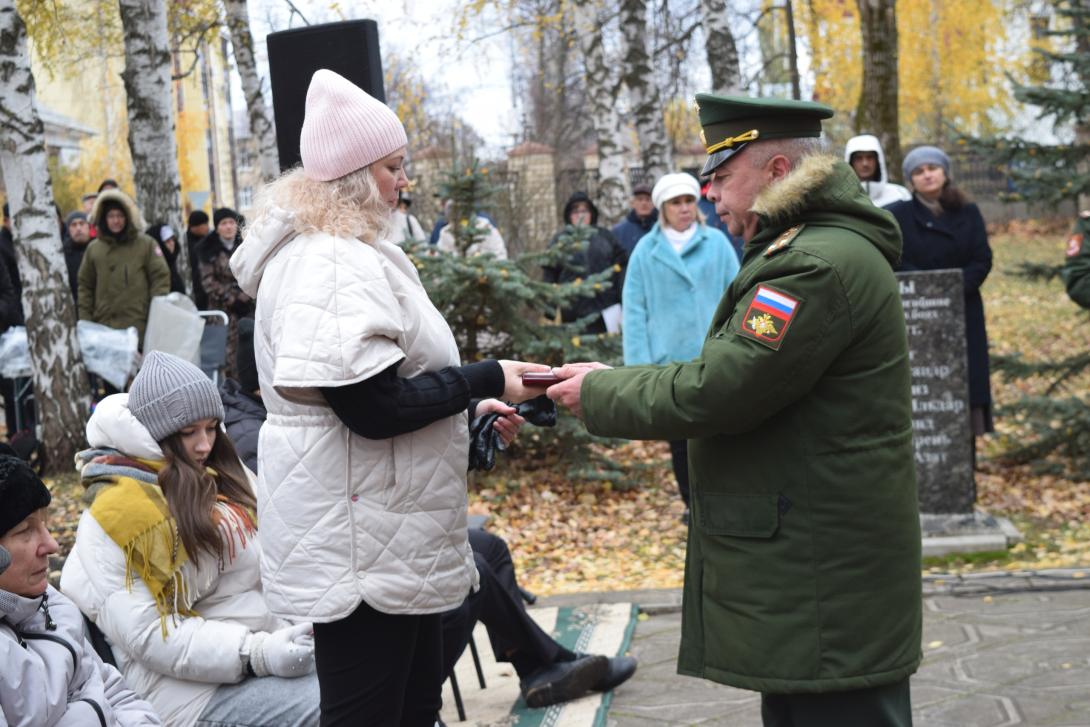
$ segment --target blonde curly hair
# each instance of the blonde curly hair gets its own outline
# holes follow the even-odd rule
[[[376,181],[369,166],[330,181],[317,181],[306,177],[301,166],[295,166],[261,189],[255,206],[258,211],[256,218],[261,218],[270,208],[277,207],[294,213],[294,229],[300,234],[319,232],[346,238],[357,238],[370,243],[387,236],[390,227],[392,210],[382,198]]]

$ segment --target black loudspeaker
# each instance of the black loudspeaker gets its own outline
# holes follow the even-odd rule
[[[267,44],[280,167],[282,171],[300,163],[299,142],[305,111],[306,94],[312,76],[319,69],[329,69],[343,76],[377,99],[385,102],[383,75],[379,51],[378,28],[374,20],[355,20],[305,27],[268,34]]]

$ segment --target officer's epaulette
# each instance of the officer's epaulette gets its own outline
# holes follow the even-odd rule
[[[1079,213],[1080,217],[1084,218],[1085,219],[1090,219],[1090,210],[1084,210]]]
[[[764,253],[764,257],[770,257],[790,245],[793,240],[795,239],[805,226],[803,223],[789,228],[785,231],[773,242],[767,247]]]

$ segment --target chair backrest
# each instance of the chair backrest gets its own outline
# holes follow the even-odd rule
[[[226,364],[228,332],[229,332],[227,315],[221,311],[201,311],[197,314],[206,319],[200,345],[200,367],[213,382],[219,384],[220,372]],[[209,318],[218,318],[222,320],[223,325],[210,324]]]
[[[110,646],[105,636],[99,628],[84,613],[84,621],[90,642],[95,651],[104,662],[112,666],[117,667],[117,663]]]

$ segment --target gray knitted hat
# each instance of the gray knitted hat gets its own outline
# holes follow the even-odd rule
[[[913,171],[923,164],[934,164],[942,167],[948,179],[950,175],[950,160],[946,153],[934,146],[920,146],[909,152],[904,158],[902,168],[904,182],[910,182]]]
[[[224,409],[216,387],[202,371],[191,363],[175,356],[154,350],[145,357],[141,368],[130,387],[128,405],[131,412],[148,430],[152,437],[158,442],[194,422],[207,418],[224,419]]]

